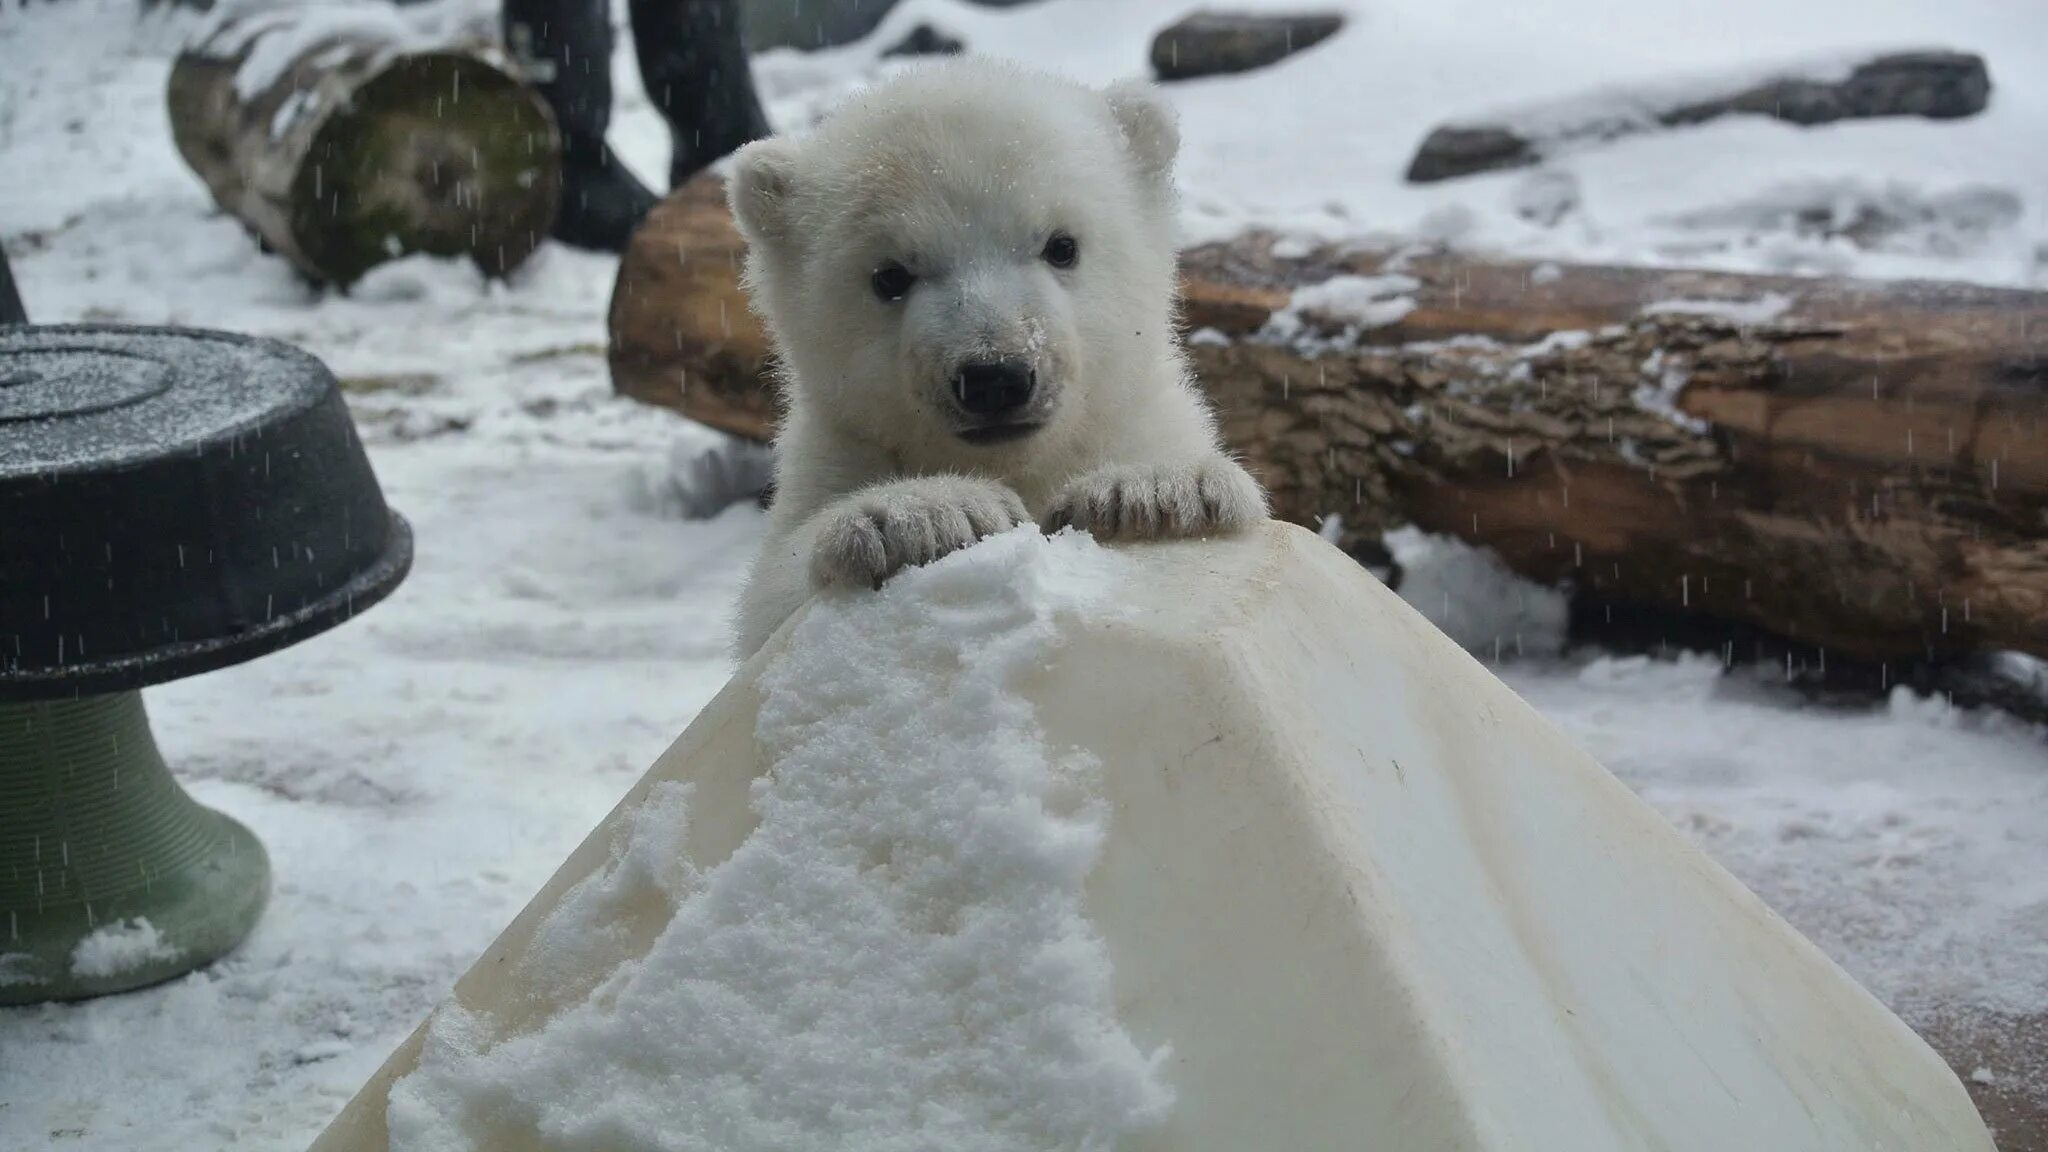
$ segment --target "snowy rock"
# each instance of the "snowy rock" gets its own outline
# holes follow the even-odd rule
[[[1533,165],[1542,159],[1533,142],[1504,127],[1446,125],[1432,130],[1410,165],[1407,176],[1409,182],[1424,183],[1500,169]]]
[[[1948,51],[1913,51],[1856,62],[1815,62],[1763,71],[1638,89],[1616,88],[1495,117],[1485,122],[1443,125],[1430,132],[1411,162],[1406,178],[1412,183],[1430,182],[1506,168],[1533,165],[1571,145],[1611,140],[1657,129],[1691,125],[1733,114],[1761,115],[1804,126],[1854,119],[1909,116],[1946,120],[1974,115],[1987,106],[1991,82],[1982,56]]]
[[[1110,1148],[1118,1142],[1172,1151],[1392,1147],[1816,1151],[1888,1147],[1990,1152],[1989,1138],[1959,1080],[1908,1028],[1584,753],[1353,562],[1308,532],[1276,524],[1245,539],[1107,552],[1082,537],[1015,532],[898,578],[880,592],[819,600],[743,668],[316,1143],[315,1152],[477,1148]]]
[[[1337,13],[1292,14],[1197,12],[1158,33],[1149,54],[1155,77],[1164,82],[1243,72],[1265,67],[1326,40],[1344,27],[1344,17]]]

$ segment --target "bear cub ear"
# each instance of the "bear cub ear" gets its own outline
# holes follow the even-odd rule
[[[1162,183],[1169,181],[1180,139],[1176,115],[1155,86],[1144,81],[1123,81],[1109,87],[1104,94],[1140,172],[1149,179]]]
[[[789,232],[792,195],[799,150],[794,142],[783,138],[767,138],[747,144],[734,155],[727,187],[728,203],[743,235],[751,243],[767,243],[782,240]]]

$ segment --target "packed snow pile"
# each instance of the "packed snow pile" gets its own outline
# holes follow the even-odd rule
[[[772,1150],[1106,1148],[1161,1118],[1171,1099],[1158,1071],[1164,1052],[1143,1053],[1112,1015],[1109,957],[1083,912],[1082,890],[1106,832],[1089,759],[1050,750],[1014,681],[1045,662],[1057,615],[1100,612],[1120,562],[1081,535],[1042,538],[1029,526],[891,582],[878,596],[822,603],[800,622],[780,659],[763,674],[757,738],[770,768],[753,789],[759,826],[727,860],[699,874],[682,861],[689,785],[666,781],[648,792],[610,865],[572,888],[544,921],[525,959],[540,1000],[571,1004],[530,1033],[496,1041],[492,1020],[452,1005],[435,1015],[418,1066],[393,1089],[389,1110],[392,1152],[450,1152],[520,1146],[536,1136],[553,1148]],[[637,957],[620,910],[655,896],[674,907],[668,924]]]
[[[138,918],[105,925],[78,942],[73,951],[70,964],[72,975],[83,978],[104,978],[116,976],[148,964],[174,959],[179,953],[147,918]]]

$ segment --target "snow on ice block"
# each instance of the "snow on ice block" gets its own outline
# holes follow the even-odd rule
[[[735,677],[317,1142],[314,1150],[801,1149],[1478,1150],[1991,1150],[1987,1132],[1958,1080],[1906,1026],[1609,774],[1355,563],[1311,534],[1276,523],[1244,539],[1113,549],[1019,529],[865,594],[817,600]]]

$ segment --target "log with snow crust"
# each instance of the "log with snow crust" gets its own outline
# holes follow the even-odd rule
[[[1806,663],[1851,657],[1900,665],[1996,649],[2048,656],[2048,293],[1946,284],[1854,281],[1427,256],[1411,259],[1335,248],[1281,255],[1270,237],[1250,236],[1184,254],[1184,310],[1197,376],[1220,412],[1226,439],[1270,489],[1280,517],[1331,533],[1363,555],[1387,529],[1408,522],[1497,550],[1514,570],[1545,583],[1569,582],[1591,603],[1652,607],[1755,627],[1796,642]],[[672,194],[641,227],[621,265],[611,305],[610,367],[617,390],[741,436],[766,440],[775,428],[766,339],[737,283],[742,250],[715,177]]]
[[[522,263],[549,233],[560,196],[559,137],[551,115],[537,95],[492,63],[486,46],[428,42],[388,5],[348,0],[338,4],[229,10],[178,56],[166,95],[178,150],[224,209],[310,281],[348,286],[377,265],[413,252],[469,257],[488,275],[504,275]]]

